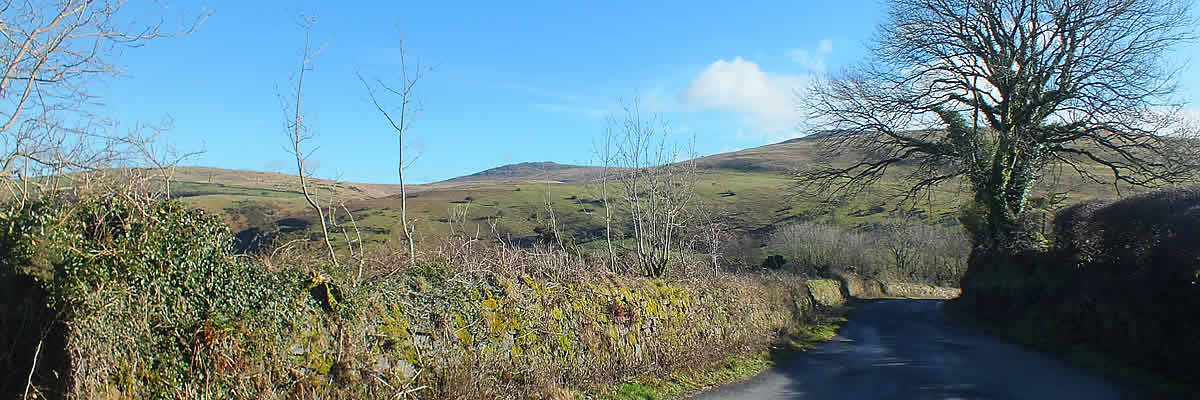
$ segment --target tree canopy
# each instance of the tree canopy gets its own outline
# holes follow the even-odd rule
[[[977,245],[1002,243],[1014,233],[1031,187],[1048,163],[1066,164],[1088,180],[1146,186],[1189,180],[1196,160],[1191,137],[1196,131],[1182,120],[1169,51],[1195,38],[1191,3],[1159,0],[889,0],[888,20],[881,25],[871,47],[872,57],[860,66],[818,82],[799,100],[825,144],[826,155],[844,160],[797,172],[798,183],[836,194],[849,194],[881,178],[888,169],[902,164],[909,166],[912,194],[956,178],[965,178],[987,220],[975,233]],[[1102,165],[1104,174],[1091,167]]]

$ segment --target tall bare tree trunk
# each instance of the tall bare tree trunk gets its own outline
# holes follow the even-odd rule
[[[374,87],[363,75],[358,74],[359,81],[363,84],[372,103],[380,114],[384,116],[397,136],[398,142],[398,160],[397,170],[399,179],[401,199],[401,217],[405,240],[408,246],[410,266],[415,266],[415,242],[413,236],[414,227],[409,222],[407,216],[407,191],[404,179],[404,138],[411,126],[413,118],[420,112],[422,107],[415,94],[414,88],[423,76],[423,72],[419,63],[410,68],[405,47],[402,41],[399,47],[401,60],[400,77],[401,81],[399,87],[390,87],[380,80],[376,78]],[[397,110],[390,111],[385,107],[376,94],[375,86],[399,98],[400,104]],[[397,116],[393,117],[392,111],[399,112]]]
[[[398,134],[398,171],[401,199],[401,212],[402,228],[404,232],[404,237],[408,245],[410,266],[415,266],[415,244],[412,235],[412,231],[408,223],[406,202],[407,200],[407,193],[404,179],[403,156],[403,134]],[[402,107],[401,127],[404,124],[403,117],[404,112]]]
[[[617,268],[616,263],[616,257],[611,234],[612,229],[611,224],[612,217],[611,212],[611,207],[609,203],[608,185],[609,163],[606,159],[602,177],[602,199],[605,209],[605,230],[606,240],[609,256],[609,263],[610,271],[616,272]]]
[[[336,254],[329,236],[327,222],[323,211],[313,198],[308,188],[305,173],[304,164],[305,154],[301,149],[302,142],[312,137],[310,133],[306,131],[303,122],[304,116],[301,110],[303,84],[304,76],[316,54],[311,52],[311,30],[316,21],[311,19],[306,21],[303,27],[305,31],[305,42],[302,59],[296,80],[296,88],[293,119],[291,123],[289,135],[296,162],[302,194],[309,206],[317,213],[321,226],[323,239],[331,260],[335,266],[339,265]]]

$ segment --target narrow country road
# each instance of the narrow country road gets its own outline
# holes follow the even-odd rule
[[[763,373],[746,381],[718,388],[693,398],[705,400],[739,399],[1115,399],[1124,397],[1117,387],[1100,378],[1088,375],[1043,355],[950,324],[942,312],[943,301],[930,300],[884,300],[862,305],[835,338],[806,353],[784,361]]]

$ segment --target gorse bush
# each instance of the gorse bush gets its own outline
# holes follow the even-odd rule
[[[955,287],[966,269],[966,263],[971,247],[964,231],[959,227],[888,222],[852,229],[848,229],[830,223],[804,222],[781,227],[772,234],[766,251],[783,256],[789,268],[798,273],[814,276],[827,276],[838,271],[856,272],[870,278],[918,282]]]

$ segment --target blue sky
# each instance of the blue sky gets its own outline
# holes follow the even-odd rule
[[[686,2],[605,1],[588,3],[544,2],[488,2],[470,3],[373,1],[328,2],[294,1],[205,1],[152,9],[155,15],[195,14],[205,7],[216,12],[195,34],[122,51],[125,76],[104,86],[104,101],[125,124],[173,119],[169,141],[181,150],[206,150],[189,164],[239,169],[279,171],[289,165],[277,92],[288,92],[288,79],[297,66],[304,33],[294,24],[301,13],[318,17],[314,40],[326,45],[306,80],[305,110],[315,131],[317,175],[351,181],[395,183],[395,137],[368,101],[354,70],[389,81],[399,80],[397,44],[402,34],[411,56],[438,67],[417,86],[425,106],[410,134],[410,153],[421,154],[406,171],[414,183],[432,182],[514,162],[537,161],[583,164],[592,162],[592,144],[604,132],[604,115],[614,111],[618,100],[639,96],[645,108],[662,113],[681,136],[696,137],[696,151],[704,155],[762,145],[796,136],[792,92],[813,74],[849,66],[865,57],[865,44],[884,15],[877,1],[801,2],[790,1]],[[1200,69],[1191,64],[1183,73],[1184,96],[1200,99]],[[1195,57],[1197,46],[1181,50],[1181,59]]]

